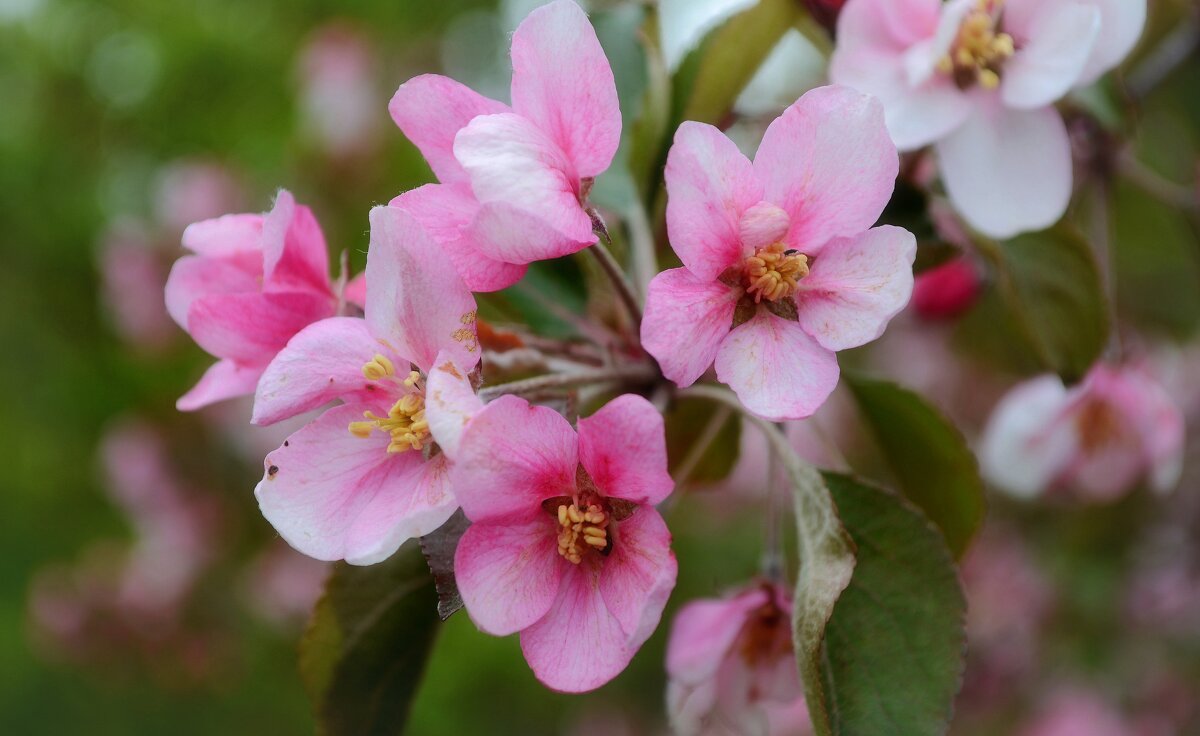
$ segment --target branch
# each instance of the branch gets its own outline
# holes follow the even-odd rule
[[[654,366],[646,363],[636,363],[631,365],[621,366],[547,375],[485,387],[479,391],[480,398],[486,401],[507,394],[523,395],[552,389],[567,388],[614,382],[649,383],[657,380],[659,374]]]
[[[630,315],[634,328],[635,333],[640,333],[642,311],[637,297],[621,266],[606,247],[605,243],[612,244],[607,230],[595,209],[591,207],[588,211],[592,217],[595,228],[601,240],[588,248],[613,285],[619,298]]]

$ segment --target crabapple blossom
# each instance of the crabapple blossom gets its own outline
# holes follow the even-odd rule
[[[447,455],[455,446],[466,416],[482,406],[466,380],[479,358],[474,300],[447,259],[413,218],[401,210],[380,206],[371,211],[371,243],[368,251],[365,317],[334,317],[312,324],[297,334],[268,366],[258,386],[252,422],[266,425],[341,399],[342,404],[329,409],[293,435],[264,459],[265,473],[255,491],[262,513],[293,548],[320,560],[371,564],[389,557],[405,540],[435,531],[458,507],[449,485]],[[426,414],[451,409],[456,412],[447,422]]]
[[[646,399],[628,394],[616,398],[593,415],[579,421],[577,433],[559,413],[512,395],[502,396],[477,413],[464,430],[451,472],[456,495],[471,525],[461,539],[455,554],[455,575],[467,613],[482,631],[499,637],[519,632],[524,655],[538,680],[558,691],[579,692],[597,688],[620,673],[657,625],[676,578],[676,561],[670,549],[670,533],[654,506],[670,493],[674,484],[668,474],[663,418]]]
[[[1052,105],[1073,89],[1088,85],[1119,63],[1135,46],[1145,21],[1146,0],[865,0],[848,0],[838,21],[838,43],[831,60],[830,79],[879,97],[885,108],[889,131],[901,152],[934,144],[943,181],[952,202],[972,226],[988,236],[1002,238],[1050,226],[1065,213],[1072,189],[1071,149],[1065,124]]]
[[[193,253],[177,260],[168,278],[165,293],[168,313],[202,348],[219,359],[176,405],[187,412],[232,397],[252,394],[266,366],[297,332],[310,324],[335,314],[338,301],[328,275],[328,257],[325,239],[309,208],[296,204],[291,193],[281,190],[271,211],[265,215],[251,214],[228,215],[190,225],[183,234],[183,246]]]
[[[1055,375],[1040,376],[1017,386],[1000,401],[986,427],[979,451],[982,472],[992,483],[1016,496],[1031,497],[1054,491],[1072,491],[1085,499],[1100,501],[1113,499],[1144,479],[1154,491],[1167,492],[1180,480],[1185,426],[1180,412],[1157,383],[1139,367],[1096,365],[1080,385],[1067,389]]]
[[[425,157],[439,181],[405,193],[390,203],[413,214],[448,254],[472,291],[492,291],[510,286],[521,278],[530,262],[571,254],[597,242],[585,203],[594,178],[609,168],[621,135],[621,117],[612,69],[584,12],[571,0],[559,0],[532,11],[512,35],[512,106],[482,96],[448,77],[424,74],[401,85],[388,106],[394,121]]]
[[[667,650],[667,705],[673,731],[684,736],[730,734],[807,734],[811,732],[792,645],[790,596],[781,586],[763,582],[728,598],[696,600],[684,606],[675,617]]]
[[[980,294],[982,283],[978,270],[968,258],[958,257],[916,275],[912,297],[913,308],[920,317],[930,320],[949,319],[959,316],[973,305]]]
[[[687,121],[678,130],[666,164],[668,238],[685,267],[663,271],[650,283],[641,335],[646,350],[657,359],[664,375],[681,387],[693,384],[715,362],[717,378],[731,387],[749,410],[772,421],[809,417],[836,386],[840,372],[834,351],[860,346],[881,336],[889,320],[907,304],[912,288],[916,239],[906,230],[890,226],[872,227],[891,196],[898,167],[897,154],[884,126],[882,109],[877,101],[847,88],[832,86],[809,91],[770,125],[752,164],[719,129]]]

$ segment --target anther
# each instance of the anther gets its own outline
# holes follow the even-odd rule
[[[783,243],[775,243],[758,250],[744,262],[744,272],[747,292],[754,295],[756,304],[765,298],[770,302],[792,296],[798,288],[798,281],[809,273],[808,258],[794,249],[785,249]]]

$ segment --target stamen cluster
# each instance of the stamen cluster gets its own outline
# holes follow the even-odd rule
[[[420,372],[414,370],[402,381],[397,382],[413,392],[404,395],[395,402],[385,417],[381,417],[368,410],[363,415],[366,421],[350,422],[348,430],[357,437],[366,438],[376,429],[391,434],[391,440],[387,448],[388,454],[401,453],[411,450],[421,451],[430,441],[431,435],[425,415],[425,400]],[[362,367],[362,374],[370,381],[381,381],[395,376],[395,364],[382,354],[377,354]]]
[[[756,251],[754,255],[745,260],[744,270],[747,292],[753,295],[757,304],[764,298],[772,302],[792,296],[798,288],[798,281],[809,273],[808,259],[804,254],[788,249],[781,243],[777,242]]]
[[[577,499],[573,503],[558,505],[557,516],[561,529],[558,536],[558,553],[572,563],[577,565],[581,563],[583,555],[589,547],[598,550],[605,550],[609,543],[607,529],[610,520],[608,515],[598,503],[591,503],[585,506]]]
[[[964,90],[978,83],[987,90],[999,87],[1002,65],[1015,53],[1014,42],[1009,34],[995,31],[1003,0],[978,0],[975,7],[967,14],[961,25],[957,36],[949,52],[938,61],[938,71],[952,75],[957,85]]]

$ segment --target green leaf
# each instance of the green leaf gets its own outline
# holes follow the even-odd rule
[[[438,598],[418,545],[412,541],[385,562],[361,567],[338,563],[326,584],[325,593],[318,602],[300,645],[300,672],[313,705],[319,733],[335,736],[380,736],[403,733],[409,710],[438,628]]]
[[[917,394],[893,383],[844,374],[843,379],[854,394],[864,418],[870,426],[880,448],[906,497],[918,506],[940,528],[949,548],[959,558],[983,522],[986,506],[983,485],[976,460],[961,433],[936,409]]]
[[[677,478],[684,463],[689,464],[687,480],[693,482],[716,482],[728,476],[736,462],[740,444],[741,420],[736,414],[715,406],[710,402],[697,399],[681,399],[673,403],[664,416],[669,465],[672,477]],[[697,447],[706,441],[707,447]]]
[[[1032,350],[1046,368],[1057,373],[1070,383],[1079,380],[1101,354],[1107,342],[1109,329],[1108,308],[1096,262],[1087,241],[1070,226],[1061,223],[1050,230],[1023,235],[1001,244],[980,243],[982,253],[991,261],[997,272],[999,291]]]
[[[945,733],[951,716],[953,701],[961,685],[966,640],[964,627],[965,601],[952,560],[940,535],[919,512],[899,497],[842,475],[826,474],[826,480],[846,528],[857,546],[857,565],[826,626],[821,673],[828,699],[833,734],[897,734],[921,736]]]

